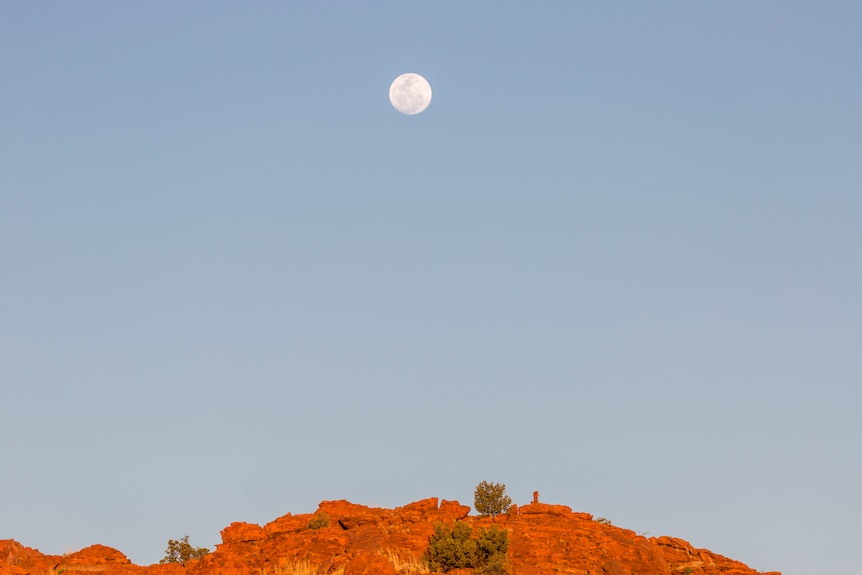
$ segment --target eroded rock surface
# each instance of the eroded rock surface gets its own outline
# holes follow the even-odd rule
[[[215,551],[183,567],[175,564],[135,566],[121,552],[98,544],[65,556],[49,556],[10,540],[0,540],[0,575],[92,575],[93,571],[106,575],[401,575],[428,574],[421,559],[437,522],[465,521],[477,528],[495,526],[509,531],[508,571],[513,575],[538,575],[551,572],[584,575],[758,575],[745,565],[673,537],[644,537],[629,530],[595,521],[591,514],[575,512],[567,506],[533,502],[494,518],[469,516],[470,508],[457,502],[429,498],[393,509],[375,508],[344,501],[322,501],[314,514],[282,515],[264,526],[238,522],[225,527]],[[449,575],[472,575],[472,570],[459,570]]]

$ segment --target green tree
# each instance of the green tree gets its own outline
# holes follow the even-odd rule
[[[508,534],[506,530],[495,527],[480,530],[477,538],[472,537],[473,531],[470,525],[464,522],[459,521],[449,525],[440,523],[436,524],[424,557],[426,564],[432,572],[447,572],[453,569],[478,569],[477,573],[485,575],[504,575],[508,572],[506,554],[508,547]]]
[[[445,572],[457,568],[472,568],[476,566],[478,554],[477,541],[472,538],[472,529],[468,524],[459,521],[450,526],[440,523],[436,524],[425,555],[426,562],[431,570],[435,572]]]
[[[507,511],[511,504],[511,498],[505,494],[506,485],[501,483],[491,483],[483,481],[477,485],[474,494],[474,506],[477,512],[483,515],[495,516],[499,514]]]
[[[187,534],[179,540],[170,540],[169,539],[164,558],[160,560],[160,564],[175,563],[185,566],[188,561],[200,558],[209,553],[209,549],[205,548],[194,548],[189,542],[189,537]]]
[[[509,567],[505,554],[496,554],[491,556],[484,566],[477,571],[481,575],[509,575]]]
[[[495,564],[505,563],[506,554],[508,550],[508,531],[493,526],[487,529],[480,529],[477,541],[479,566],[486,566],[491,564]]]

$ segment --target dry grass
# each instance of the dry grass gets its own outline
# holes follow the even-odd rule
[[[295,559],[293,560],[283,560],[278,563],[271,572],[271,575],[343,575],[345,571],[345,564],[341,564],[329,570],[324,571],[323,566],[305,559]],[[404,575],[426,575],[431,572],[421,557],[417,557],[413,554],[392,549],[388,549],[378,553],[382,556],[386,557],[398,573]],[[261,575],[270,575],[266,570],[262,570]]]
[[[399,553],[389,548],[382,554],[386,556],[393,565],[397,572],[406,575],[423,575],[431,572],[421,557],[417,558],[413,553]]]
[[[322,575],[321,566],[313,563],[307,560],[294,560],[281,563],[274,568],[274,575]],[[325,571],[325,575],[343,575],[345,568],[343,564],[329,571]]]

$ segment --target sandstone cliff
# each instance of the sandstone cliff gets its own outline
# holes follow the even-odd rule
[[[393,509],[372,508],[343,501],[322,501],[316,514],[284,515],[263,526],[236,522],[221,531],[222,541],[211,554],[185,565],[134,566],[121,552],[98,544],[65,556],[49,556],[10,540],[0,541],[0,575],[92,575],[93,571],[108,575],[408,575],[429,573],[421,560],[436,522],[467,521],[475,527],[495,525],[509,532],[508,570],[514,575],[536,575],[550,573],[586,575],[754,575],[758,572],[739,562],[703,549],[696,549],[683,540],[671,537],[643,537],[629,530],[595,521],[590,514],[574,512],[568,507],[537,502],[514,509],[512,513],[492,519],[468,515],[471,508],[455,502],[431,498]],[[329,524],[312,530],[308,525],[325,513]],[[456,575],[469,575],[472,570],[462,570]]]

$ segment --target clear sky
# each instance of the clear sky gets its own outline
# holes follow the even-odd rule
[[[433,496],[472,503],[473,487],[482,480],[505,482],[515,503],[529,502],[532,494],[652,535],[675,535],[759,569],[806,575],[861,572],[858,543],[862,518],[862,160],[862,5],[858,2],[358,2],[31,2],[0,0],[0,535],[54,555],[99,542],[120,549],[138,564],[158,562],[169,539],[188,533],[194,545],[213,547],[230,521],[267,522],[286,513],[312,512],[323,498],[390,507]],[[406,71],[422,74],[435,90],[431,107],[417,117],[398,114],[387,101],[390,81]]]

